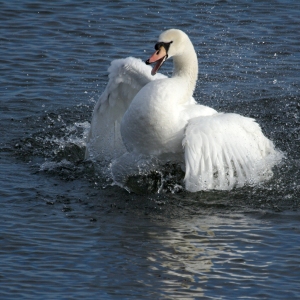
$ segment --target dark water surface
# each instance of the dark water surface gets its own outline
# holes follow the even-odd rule
[[[300,1],[156,1],[112,1],[12,1],[0,1],[0,64],[1,68],[0,111],[1,136],[0,145],[0,205],[1,209],[0,232],[0,299],[300,299],[300,142],[299,131],[300,89],[299,85],[300,65]],[[154,44],[160,32],[173,27],[181,29],[188,33],[198,53],[200,73],[195,96],[199,102],[224,112],[234,112],[256,118],[265,133],[286,154],[286,159],[274,171],[273,180],[258,187],[247,187],[227,192],[211,192],[188,193],[184,191],[143,194],[131,194],[111,184],[92,161],[83,161],[85,142],[93,107],[107,83],[107,68],[112,59],[133,56],[145,59],[152,53]],[[170,74],[172,64],[168,61],[162,71]],[[166,181],[163,190],[169,190]]]

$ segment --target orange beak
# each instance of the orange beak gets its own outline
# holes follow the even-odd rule
[[[162,45],[159,49],[155,51],[153,55],[146,61],[146,64],[151,64],[156,62],[156,63],[151,72],[151,75],[155,75],[160,68],[164,62],[168,57],[167,52],[164,46]]]

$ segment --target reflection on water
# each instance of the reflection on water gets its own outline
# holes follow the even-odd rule
[[[71,294],[76,298],[127,299],[202,299],[236,299],[246,297],[253,299],[296,299],[300,294],[299,283],[299,217],[297,213],[269,213],[263,210],[259,213],[236,212],[225,201],[223,205],[212,197],[198,206],[199,201],[193,201],[188,197],[184,202],[184,193],[179,194],[174,201],[167,195],[146,197],[130,194],[117,188],[94,189],[82,180],[63,181],[64,185],[57,185],[56,176],[42,176],[38,173],[31,176],[31,182],[24,184],[21,179],[13,193],[10,180],[6,184],[6,193],[10,192],[10,201],[4,204],[0,227],[1,287],[0,296],[4,299],[39,299],[46,294],[59,298],[68,298]],[[26,176],[28,171],[26,166],[10,165],[6,170],[7,177],[11,179],[17,168],[20,176]]]
[[[172,221],[162,235],[154,236],[164,247],[159,251],[152,252],[148,258],[154,265],[154,272],[163,272],[163,278],[164,286],[162,291],[172,298],[180,295],[187,299],[203,296],[208,297],[217,293],[212,290],[219,290],[218,294],[220,298],[233,299],[247,297],[254,299],[264,296],[273,299],[277,298],[294,297],[299,293],[300,288],[293,291],[286,288],[289,284],[278,287],[277,283],[283,278],[292,284],[298,280],[300,273],[299,267],[292,267],[300,262],[297,252],[300,248],[294,243],[299,235],[299,230],[295,230],[287,236],[281,235],[288,232],[281,231],[286,224],[275,225],[264,217],[261,219],[236,214],[219,216],[202,216],[187,220]],[[281,268],[287,263],[290,267]],[[291,266],[295,271],[290,271]]]

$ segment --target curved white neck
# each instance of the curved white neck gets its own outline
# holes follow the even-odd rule
[[[191,97],[193,93],[195,88],[198,75],[198,62],[196,53],[192,45],[191,43],[191,45],[185,53],[181,55],[174,56],[173,59],[174,68],[172,77],[179,77],[185,80],[186,81],[187,93],[187,97],[189,98]]]

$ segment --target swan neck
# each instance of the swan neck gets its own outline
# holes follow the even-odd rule
[[[176,56],[175,55],[173,59],[174,65],[173,76],[171,77],[178,77],[183,78],[186,82],[187,80],[187,87],[191,94],[191,97],[195,88],[198,75],[198,65],[197,56],[194,50],[193,51],[184,55]]]

